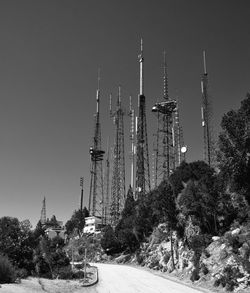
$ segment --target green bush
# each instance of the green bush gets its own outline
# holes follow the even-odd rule
[[[1,284],[6,283],[14,283],[16,279],[16,274],[14,269],[12,265],[7,257],[3,256],[0,255],[0,282]]]
[[[65,267],[61,267],[58,271],[58,278],[61,279],[69,279],[67,280],[73,279],[73,272],[71,268],[71,266],[67,266]]]
[[[237,281],[238,278],[242,278],[244,276],[240,271],[238,267],[229,265],[224,268],[222,274],[221,273],[220,278],[216,279],[214,286],[219,287],[217,286],[221,285],[226,288],[227,291],[232,291],[238,286]]]
[[[29,276],[29,272],[24,268],[17,268],[16,270],[16,274],[17,278],[24,279],[28,277]]]

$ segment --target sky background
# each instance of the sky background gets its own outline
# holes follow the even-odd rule
[[[148,1],[90,0],[79,1],[49,0],[31,1],[21,0],[0,0],[0,6],[0,216],[14,216],[20,220],[29,219],[34,227],[40,218],[43,197],[46,197],[48,218],[55,214],[59,220],[67,221],[79,206],[80,194],[80,177],[84,176],[84,204],[88,202],[90,175],[90,165],[89,148],[92,144],[94,129],[94,115],[96,108],[97,71],[101,68],[101,123],[103,148],[106,149],[107,139],[113,140],[113,125],[109,115],[109,96],[111,92],[116,100],[119,85],[121,85],[122,103],[128,110],[130,94],[136,109],[139,90],[139,69],[138,56],[140,49],[140,37],[144,40],[145,89],[149,145],[151,152],[153,143],[152,133],[156,131],[156,118],[150,110],[154,103],[163,97],[163,51],[166,49],[169,86],[169,93],[172,98],[178,98],[180,111],[180,121],[183,127],[185,144],[189,147],[186,158],[188,162],[203,159],[203,136],[200,113],[201,100],[200,79],[203,70],[202,57],[202,49],[207,51],[207,68],[209,76],[209,89],[213,104],[213,121],[215,138],[220,130],[221,116],[229,110],[239,108],[240,102],[250,90],[250,23],[249,16],[250,2],[242,0],[235,1],[221,0],[163,0]],[[129,118],[125,116],[125,139],[128,148]],[[127,162],[129,157],[127,150],[126,154]]]

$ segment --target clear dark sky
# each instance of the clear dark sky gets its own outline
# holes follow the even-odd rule
[[[250,22],[249,17],[250,7],[249,0],[222,0],[218,1],[189,0],[139,1],[99,0],[69,1],[57,0],[23,1],[1,0],[0,5],[0,182],[0,216],[16,216],[21,220],[29,218],[34,226],[39,221],[43,196],[47,198],[47,214],[50,218],[54,214],[62,221],[69,219],[74,209],[78,208],[80,192],[79,180],[82,175],[85,179],[84,195],[86,204],[89,191],[90,168],[89,148],[92,144],[98,68],[101,68],[101,115],[103,148],[106,148],[107,136],[112,141],[112,123],[108,114],[108,98],[111,92],[116,99],[119,84],[122,88],[122,99],[124,107],[128,107],[129,95],[133,96],[133,103],[136,108],[139,89],[139,67],[138,58],[141,36],[144,41],[145,73],[145,90],[147,113],[149,145],[152,151],[152,134],[156,129],[156,119],[150,111],[152,106],[163,94],[162,62],[164,49],[167,55],[170,96],[179,100],[180,110],[180,119],[183,126],[185,142],[188,146],[187,161],[202,160],[203,146],[200,107],[201,103],[200,78],[203,69],[202,62],[202,50],[206,49],[210,88],[210,93],[213,101],[215,138],[218,134],[222,115],[231,109],[237,109],[250,88]],[[128,143],[129,118],[126,117],[126,142]]]

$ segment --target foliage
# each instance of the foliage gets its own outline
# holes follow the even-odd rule
[[[14,269],[11,263],[7,257],[5,256],[0,255],[0,284],[7,283],[11,283],[15,282],[16,278],[16,274]]]
[[[85,217],[89,217],[89,213],[85,206],[83,210],[79,209],[80,210],[75,210],[70,220],[67,221],[65,225],[67,234],[70,235],[76,231],[80,237],[85,224]]]
[[[17,218],[8,217],[0,218],[0,251],[7,256],[11,261],[15,267],[20,268],[24,268],[30,273],[34,268],[32,260],[33,256],[33,249],[35,245],[33,234],[31,230],[30,222],[26,220],[20,223]]]
[[[53,215],[50,220],[46,221],[46,228],[53,227],[59,227],[59,224],[57,220],[55,215]]]
[[[223,270],[219,277],[216,280],[214,284],[214,286],[219,287],[217,286],[221,285],[226,288],[227,291],[232,291],[237,287],[238,287],[237,279],[239,279],[243,277],[244,275],[245,274],[241,273],[239,268],[235,266],[229,265],[227,265]]]
[[[139,243],[135,235],[132,230],[128,228],[124,228],[124,229],[119,230],[115,233],[117,233],[117,237],[121,247],[122,251],[128,252],[133,252],[140,247]]]
[[[244,195],[249,204],[250,202],[250,180],[249,182],[250,174],[250,125],[249,121],[250,113],[250,94],[247,94],[247,97],[241,102],[241,106],[237,111],[233,110],[230,111],[223,116],[221,124],[222,130],[219,136],[219,145],[218,160],[220,164],[219,166],[224,178],[225,186],[229,186],[231,190]]]
[[[194,181],[201,181],[205,183],[213,176],[214,172],[214,170],[207,165],[204,161],[197,161],[189,163],[183,162],[182,162],[180,166],[176,168],[176,169],[170,177],[170,183],[173,189],[173,191],[176,198],[178,195],[186,185],[184,184],[191,180]]]
[[[115,234],[113,228],[109,225],[104,228],[104,232],[103,236],[101,240],[101,245],[104,250],[107,254],[111,254],[116,253],[121,251],[121,245]]]
[[[122,217],[115,229],[115,235],[116,235],[119,242],[120,246],[123,251],[127,251],[132,252],[136,250],[139,246],[138,236],[135,232],[134,225],[135,225],[136,217],[136,203],[133,196],[132,189],[130,188],[128,192],[123,211],[122,212]]]
[[[34,261],[36,270],[36,273],[40,276],[49,278],[53,278],[59,274],[59,270],[63,267],[68,266],[70,262],[63,248],[64,246],[64,241],[60,237],[56,237],[52,239],[48,239],[45,235],[40,241],[38,246],[35,251],[34,257]]]

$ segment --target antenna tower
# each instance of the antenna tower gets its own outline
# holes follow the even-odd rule
[[[80,205],[80,209],[82,213],[83,207],[83,189],[84,181],[84,177],[80,177],[80,184],[81,190]]]
[[[164,102],[157,102],[153,107],[151,111],[157,113],[157,123],[156,142],[154,150],[155,154],[154,155],[155,162],[154,163],[155,170],[154,171],[154,187],[156,187],[163,181],[168,179],[171,173],[171,171],[175,169],[176,162],[175,161],[175,152],[174,121],[174,113],[176,109],[177,104],[175,100],[170,100],[168,92],[168,81],[166,61],[166,54],[164,50],[164,56],[163,79],[163,94]]]
[[[124,112],[121,106],[121,89],[119,85],[117,105],[115,112],[113,114],[111,108],[110,111],[114,119],[115,129],[115,136],[113,158],[113,172],[112,176],[111,197],[111,205],[110,209],[111,223],[112,226],[116,226],[119,220],[121,212],[124,206],[125,198],[125,169],[124,134]]]
[[[104,223],[105,225],[109,223],[110,223],[110,189],[109,185],[110,181],[110,164],[109,147],[109,139],[108,137],[107,148],[107,153],[106,164],[105,181],[106,186],[105,187],[106,191],[105,198],[105,218]]]
[[[185,154],[187,150],[187,147],[184,145],[183,132],[182,128],[180,124],[179,117],[179,111],[178,102],[174,113],[174,117],[173,134],[173,143],[175,158],[175,168],[179,166],[180,166],[181,162],[184,161],[185,161]]]
[[[144,92],[144,71],[143,42],[141,38],[141,52],[139,56],[140,70],[140,91],[138,99],[138,108],[137,131],[136,156],[136,187],[135,194],[136,200],[140,196],[145,194],[146,192],[151,190],[150,178],[149,161],[148,143],[147,136],[146,113],[146,108]]]
[[[89,210],[91,215],[98,217],[104,220],[104,194],[103,175],[102,162],[105,151],[102,150],[101,145],[101,135],[100,114],[99,110],[100,106],[100,72],[98,72],[98,87],[96,95],[96,101],[97,105],[95,117],[95,123],[94,132],[93,145],[90,149],[91,163],[91,173],[89,203]]]
[[[46,222],[46,198],[44,197],[42,204],[41,216],[40,220],[42,225],[44,225]]]
[[[210,166],[213,164],[214,160],[214,155],[213,157],[214,152],[212,136],[212,115],[211,102],[208,93],[208,75],[206,65],[206,55],[204,50],[203,53],[203,57],[204,73],[202,74],[201,81],[202,102],[201,111],[202,125],[203,129],[204,149],[204,161]]]
[[[132,98],[130,95],[130,106],[129,115],[131,119],[130,130],[131,151],[131,176],[130,185],[133,193],[134,195],[134,191],[135,173],[135,153],[136,155],[135,148],[135,114],[134,110],[132,106]]]

